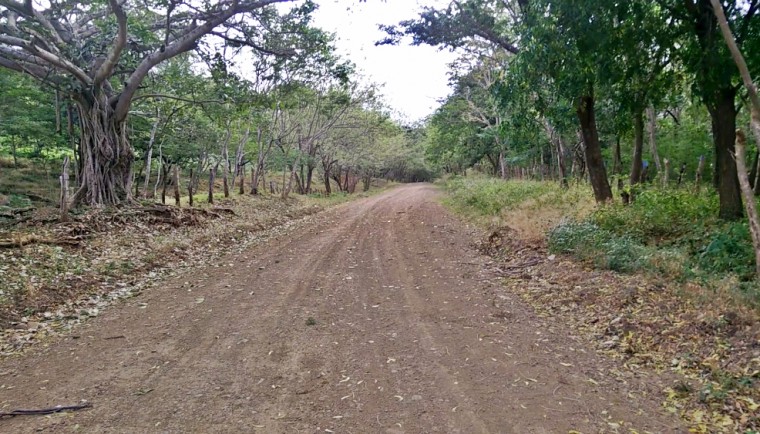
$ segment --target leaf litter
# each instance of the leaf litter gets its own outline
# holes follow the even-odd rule
[[[624,369],[636,374],[646,375],[652,371],[673,373],[673,384],[662,391],[663,409],[682,417],[692,433],[733,432],[753,433],[760,431],[760,319],[755,311],[721,303],[719,293],[709,297],[700,296],[705,290],[692,283],[685,284],[667,281],[643,274],[623,274],[595,269],[566,257],[549,255],[542,240],[526,240],[519,237],[516,231],[506,227],[498,229],[476,245],[480,251],[494,258],[494,267],[507,289],[516,294],[533,307],[539,316],[561,321],[574,329],[598,351],[618,361]]]
[[[287,232],[294,225],[305,224],[309,217],[323,210],[326,206],[313,199],[239,196],[234,198],[218,200],[215,208],[178,208],[171,206],[154,205],[119,209],[89,210],[73,216],[70,222],[58,223],[53,211],[44,209],[23,224],[0,230],[0,239],[24,241],[36,239],[73,241],[62,245],[52,243],[19,242],[17,247],[0,249],[0,357],[19,354],[35,343],[57,335],[69,333],[75,325],[99,315],[105,307],[117,301],[131,298],[179,271],[213,259],[222,253],[241,252],[250,245]],[[147,304],[137,302],[136,307],[146,310]],[[204,299],[198,297],[196,303],[203,303]]]

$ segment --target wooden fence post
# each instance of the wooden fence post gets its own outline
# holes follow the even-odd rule
[[[70,161],[68,156],[65,156],[63,164],[62,173],[59,178],[60,182],[61,189],[60,196],[60,212],[61,210],[60,220],[63,222],[68,221],[69,201],[69,165]]]
[[[178,207],[182,206],[181,205],[180,193],[179,174],[179,166],[175,164],[174,169],[174,187],[175,205]]]
[[[191,168],[190,171],[190,181],[188,185],[189,201],[189,207],[193,207],[194,202],[193,193],[193,181],[192,183],[193,175],[193,168]]]

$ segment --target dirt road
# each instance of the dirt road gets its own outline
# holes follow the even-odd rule
[[[94,408],[74,413],[0,420],[0,432],[92,432],[433,433],[492,433],[629,432],[629,428],[655,432],[683,432],[674,418],[659,412],[661,380],[616,371],[616,365],[585,347],[582,339],[549,318],[538,318],[514,296],[504,291],[481,257],[471,248],[472,234],[437,203],[437,191],[430,185],[410,185],[332,209],[320,216],[320,224],[304,228],[235,257],[222,258],[216,265],[197,269],[115,307],[56,342],[0,364],[0,404],[2,411],[90,401]]]

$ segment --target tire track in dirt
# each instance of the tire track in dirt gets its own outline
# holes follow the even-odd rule
[[[650,397],[661,390],[664,378],[609,375],[617,366],[586,348],[562,325],[537,317],[512,294],[505,292],[470,245],[472,235],[434,200],[438,192],[430,185],[409,185],[366,199],[342,205],[319,216],[318,225],[303,228],[238,255],[219,258],[216,266],[202,266],[109,310],[68,336],[21,357],[0,361],[0,408],[42,407],[88,399],[95,408],[73,414],[0,421],[0,432],[66,431],[76,428],[84,432],[431,433],[533,433],[578,431],[587,432],[627,432],[630,427],[653,432],[682,432],[676,421],[660,413],[658,402]]]

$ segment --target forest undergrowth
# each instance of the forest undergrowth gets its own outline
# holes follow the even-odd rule
[[[555,318],[579,331],[596,350],[620,361],[622,368],[644,375],[649,370],[674,374],[673,384],[660,397],[666,410],[677,414],[690,425],[691,432],[756,432],[760,427],[760,308],[759,285],[752,279],[753,255],[748,231],[745,222],[725,223],[717,218],[717,198],[711,193],[696,194],[688,189],[649,189],[639,192],[633,205],[612,205],[596,208],[586,185],[573,185],[566,191],[555,183],[532,181],[508,181],[475,177],[449,179],[443,184],[448,193],[446,205],[489,231],[478,247],[494,258],[507,289],[520,295],[539,315]]]

